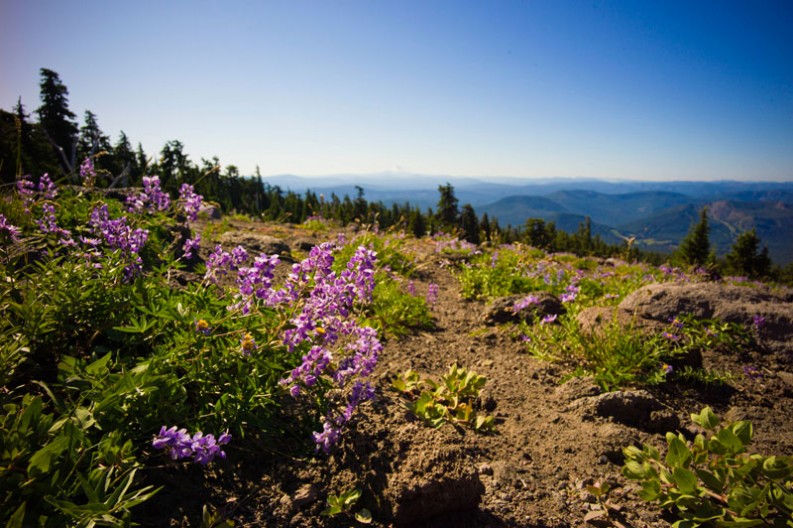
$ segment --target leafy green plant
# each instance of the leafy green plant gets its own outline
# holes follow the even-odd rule
[[[650,502],[658,502],[661,508],[672,510],[680,519],[673,524],[673,528],[692,528],[700,526],[738,527],[767,526],[776,528],[793,527],[793,456],[768,456],[746,453],[754,430],[750,421],[737,421],[723,425],[710,408],[706,407],[699,413],[691,414],[692,421],[707,431],[710,435],[697,434],[693,442],[688,442],[682,434],[667,433],[668,452],[663,459],[656,448],[647,444],[641,448],[630,446],[623,449],[626,460],[621,472],[624,476],[641,482],[640,498]]]
[[[434,327],[434,322],[425,297],[412,294],[404,289],[403,284],[395,280],[384,272],[377,272],[375,279],[376,285],[373,292],[373,300],[367,320],[369,324],[388,336],[403,336],[416,329],[430,329]]]
[[[450,367],[448,372],[437,382],[429,378],[422,378],[415,371],[409,370],[392,380],[392,388],[398,391],[408,400],[407,407],[412,413],[437,429],[447,422],[457,425],[465,425],[479,432],[491,432],[495,427],[494,418],[475,409],[482,388],[486,382],[486,378],[455,364]]]
[[[357,502],[360,498],[362,493],[360,489],[355,488],[342,493],[338,495],[330,494],[327,499],[327,507],[321,513],[322,516],[332,517],[338,515],[351,513]],[[355,520],[363,524],[371,524],[372,518],[370,510],[363,508],[353,513]]]

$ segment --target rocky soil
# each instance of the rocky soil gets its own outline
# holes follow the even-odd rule
[[[621,477],[622,447],[647,441],[662,448],[667,429],[694,434],[688,415],[708,405],[727,419],[751,419],[755,429],[754,452],[793,455],[793,298],[764,293],[756,298],[715,285],[666,288],[656,284],[624,301],[622,308],[650,325],[686,308],[697,315],[751,323],[754,314],[765,314],[769,328],[763,351],[732,357],[703,357],[704,364],[737,374],[730,387],[712,388],[672,385],[603,394],[589,379],[573,378],[566,382],[568,369],[529,357],[509,326],[492,320],[492,309],[483,303],[464,301],[448,263],[430,251],[418,249],[416,287],[421,294],[431,282],[440,285],[438,301],[433,308],[437,329],[387,341],[376,373],[379,397],[358,417],[339,449],[328,456],[293,458],[271,453],[243,453],[230,450],[228,462],[207,473],[193,467],[163,473],[172,483],[146,508],[142,524],[163,525],[162,512],[168,512],[170,526],[196,525],[203,504],[225,513],[238,526],[357,526],[351,516],[320,517],[328,492],[339,493],[358,486],[363,492],[357,506],[371,510],[374,526],[477,527],[670,526],[670,518],[635,497],[636,485]],[[408,415],[398,395],[388,389],[394,376],[410,368],[424,375],[440,376],[455,362],[487,377],[480,405],[496,417],[496,433],[484,435],[446,425],[436,430]],[[327,237],[290,233],[281,228],[262,227],[225,235],[227,245],[239,240],[253,247],[257,236],[275,236],[266,242],[283,251],[278,242],[296,252]],[[609,518],[594,512],[602,508],[585,487],[600,480],[614,486],[608,497],[612,510]],[[761,376],[755,379],[742,375],[743,365],[757,366]],[[582,324],[595,325],[603,313],[583,315]]]

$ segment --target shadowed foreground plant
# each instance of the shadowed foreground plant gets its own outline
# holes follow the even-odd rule
[[[413,414],[437,428],[448,422],[455,424],[465,424],[479,432],[489,432],[495,428],[494,417],[476,411],[474,405],[487,378],[454,364],[439,383],[427,378],[421,379],[417,373],[411,370],[406,371],[403,375],[393,380],[392,387],[411,401],[406,406]]]
[[[682,434],[667,433],[668,451],[663,461],[658,450],[646,443],[642,449],[632,446],[622,449],[627,459],[621,473],[628,478],[640,481],[642,486],[639,496],[649,502],[657,501],[662,508],[672,510],[679,518],[672,528],[692,528],[700,526],[737,527],[767,526],[777,528],[793,528],[793,456],[767,456],[746,453],[753,434],[752,424],[747,421],[738,421],[720,426],[718,417],[707,406],[698,414],[691,414],[692,420],[711,434],[710,438],[698,433],[693,443],[687,442]]]

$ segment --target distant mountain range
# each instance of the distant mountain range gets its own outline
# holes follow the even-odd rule
[[[308,189],[317,193],[355,196],[357,186],[363,188],[366,199],[387,203],[410,203],[423,209],[436,207],[439,185],[452,184],[460,204],[471,203],[478,214],[487,213],[490,218],[497,218],[500,225],[522,226],[529,217],[556,222],[557,228],[574,232],[587,216],[591,219],[593,234],[598,234],[608,243],[619,243],[627,237],[635,236],[638,247],[661,252],[672,252],[698,218],[700,209],[707,205],[711,221],[710,239],[720,256],[728,251],[739,233],[754,228],[767,247],[774,262],[782,264],[793,262],[793,182],[748,182],[726,181],[686,182],[607,181],[592,179],[559,179],[525,180],[502,178],[489,180],[386,172],[366,175],[339,175],[310,178],[288,175],[265,178],[268,183],[301,193]]]

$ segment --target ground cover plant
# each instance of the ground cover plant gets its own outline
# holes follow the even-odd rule
[[[343,245],[319,244],[277,285],[272,281],[278,255],[250,255],[240,246],[228,251],[218,244],[203,264],[195,266],[204,279],[174,288],[173,276],[193,263],[200,238],[182,222],[195,219],[202,199],[185,184],[177,201],[161,190],[157,176],[144,178],[144,189],[121,202],[90,188],[93,177],[90,159],[83,166],[83,188],[60,188],[48,177],[20,179],[16,193],[2,200],[2,321],[0,329],[4,381],[2,435],[2,521],[10,526],[43,525],[123,525],[131,521],[131,509],[157,493],[156,484],[142,485],[135,472],[165,458],[207,465],[226,456],[226,450],[250,435],[265,439],[259,449],[285,449],[286,444],[313,445],[327,454],[339,440],[357,407],[374,396],[369,379],[381,347],[376,330],[362,323],[365,306],[371,302],[375,272],[376,253],[362,245],[351,249],[336,272],[334,255]]]
[[[626,461],[622,471],[625,476],[641,482],[642,488],[640,495],[644,500],[656,502],[663,508],[673,510],[678,519],[672,528],[692,528],[705,525],[728,527],[770,526],[781,528],[793,526],[793,457],[750,454],[748,450],[753,434],[752,424],[748,421],[736,421],[722,425],[710,407],[706,407],[699,413],[693,413],[690,418],[706,432],[697,434],[691,443],[682,434],[666,433],[668,449],[663,460],[658,449],[646,444],[641,448],[630,446],[624,449]]]

